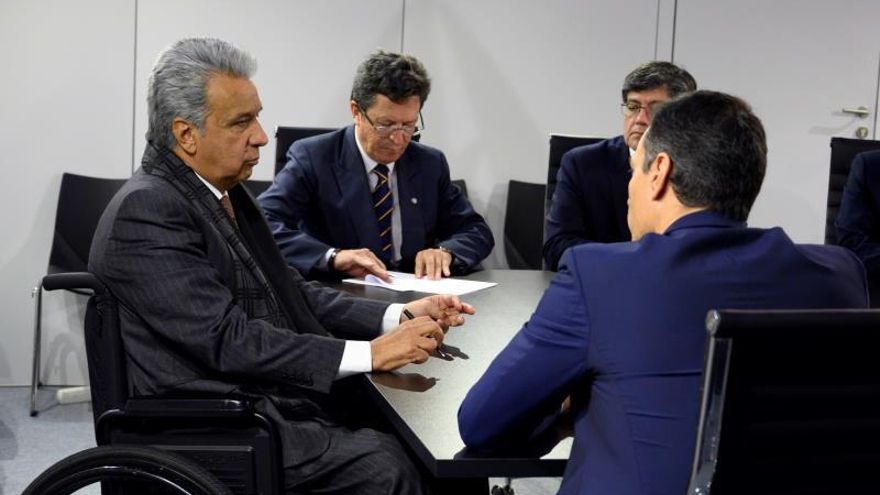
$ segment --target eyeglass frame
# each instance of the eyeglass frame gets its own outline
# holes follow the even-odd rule
[[[656,111],[665,101],[656,101],[647,105],[643,105],[637,102],[624,102],[620,104],[622,115],[627,118],[638,115],[639,111],[645,110],[649,116],[654,115]],[[634,103],[639,106],[635,108],[630,108],[630,103]]]
[[[377,134],[382,137],[391,137],[394,133],[399,131],[409,137],[414,137],[419,135],[424,131],[425,127],[421,109],[419,111],[419,121],[421,125],[418,124],[410,126],[405,125],[393,126],[376,125],[367,114],[367,111],[360,105],[358,105],[358,109]],[[412,127],[412,131],[407,130],[408,127]]]

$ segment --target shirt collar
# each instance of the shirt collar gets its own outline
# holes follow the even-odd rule
[[[668,235],[675,231],[682,229],[704,227],[739,228],[747,228],[746,222],[734,220],[712,211],[706,210],[701,210],[680,217],[669,226],[663,234]]]
[[[356,144],[362,158],[366,172],[369,175],[378,162],[372,159],[364,150],[359,140],[356,126],[355,125],[354,134]],[[385,164],[388,168],[390,176],[394,168],[395,162]]]
[[[224,192],[222,192],[210,183],[193,169],[193,171],[195,174],[210,191],[216,196],[218,200],[227,194]]]

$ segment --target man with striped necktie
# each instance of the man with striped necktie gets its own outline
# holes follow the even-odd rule
[[[277,242],[288,263],[310,277],[332,274],[360,277],[371,273],[387,280],[389,268],[435,279],[476,270],[495,244],[487,223],[472,207],[460,189],[451,183],[448,163],[441,151],[412,141],[424,129],[420,113],[430,90],[430,80],[422,64],[413,56],[380,51],[367,58],[358,68],[349,103],[354,124],[339,130],[295,142],[287,152],[287,166],[278,173],[272,186],[259,198]]]

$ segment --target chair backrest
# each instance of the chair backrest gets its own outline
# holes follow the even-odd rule
[[[87,270],[88,257],[92,239],[99,220],[105,208],[113,196],[126,181],[126,179],[111,179],[91,177],[68,173],[64,173],[62,177],[56,214],[53,239],[49,260],[49,273],[68,272],[77,272]]]
[[[794,493],[826,494],[875,492],[878,488],[876,474],[880,468],[880,361],[876,356],[880,335],[880,310],[853,310],[747,311],[711,311],[707,318],[708,337],[701,409],[689,494]]]
[[[299,127],[277,126],[275,132],[276,143],[275,156],[275,175],[286,165],[286,155],[291,145],[296,141],[305,138],[330,132],[337,130],[339,128],[311,127]]]
[[[504,241],[505,253],[509,268],[514,269],[529,269],[540,270],[542,266],[542,255],[544,224],[544,201],[546,185],[524,182],[509,180],[504,227]]]
[[[833,137],[830,142],[831,150],[825,233],[825,244],[837,244],[836,231],[834,224],[841,204],[842,192],[846,184],[852,162],[855,156],[862,152],[880,149],[880,141]]]
[[[252,194],[254,198],[258,197],[258,196],[272,185],[272,181],[256,180],[247,180],[244,184],[248,190]]]
[[[606,138],[569,135],[557,134],[550,134],[549,141],[549,156],[545,205],[545,211],[549,211],[552,198],[556,188],[558,171],[561,165],[561,157],[568,151],[576,147],[597,143],[604,140]]]

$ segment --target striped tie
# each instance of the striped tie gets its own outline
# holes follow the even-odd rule
[[[393,257],[392,234],[392,224],[391,219],[393,208],[393,200],[388,177],[390,172],[386,164],[378,164],[373,168],[372,172],[376,174],[378,181],[376,186],[372,193],[372,200],[375,213],[380,234],[381,248],[379,256],[386,264],[390,263]]]

